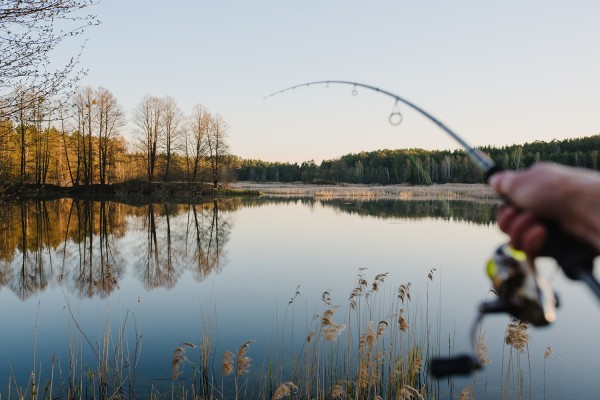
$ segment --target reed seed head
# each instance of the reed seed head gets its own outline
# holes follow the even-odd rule
[[[314,332],[311,332],[307,334],[306,338],[306,342],[309,343],[311,342],[314,335]]]
[[[415,399],[413,398],[421,399],[423,398],[418,390],[408,385],[404,385],[399,391],[397,397],[398,399],[402,400],[406,400]]]
[[[347,392],[345,388],[344,383],[343,381],[335,381],[333,389],[331,393],[331,399],[342,400],[346,398],[347,398]]]
[[[322,295],[322,301],[326,304],[330,306],[331,306],[331,299],[329,291],[324,291]]]
[[[250,344],[251,344],[256,340],[250,340],[242,345],[238,350],[237,357],[237,367],[236,376],[240,376],[248,371],[251,364],[252,359],[246,356],[246,353]]]
[[[459,399],[462,400],[469,400],[472,398],[471,395],[472,388],[471,385],[467,385],[469,386],[464,387],[462,391],[460,392]]]
[[[249,368],[250,368],[252,359],[249,357],[241,357],[243,358],[238,358],[237,363],[237,369],[236,376],[240,376],[247,372],[248,372]]]
[[[291,396],[292,392],[292,390],[296,388],[296,386],[291,382],[285,382],[281,384],[278,387],[271,398],[273,400],[282,400],[289,396]]]
[[[387,271],[386,273],[382,273],[375,276],[372,286],[372,291],[376,292],[379,290],[379,286],[384,283],[385,278],[386,278],[389,273]]]
[[[404,303],[406,299],[410,301],[411,300],[411,296],[410,291],[411,284],[409,281],[407,284],[403,284],[399,286],[398,293],[398,298]]]
[[[366,389],[369,385],[369,371],[371,364],[368,356],[363,356],[359,364],[358,377],[358,385],[362,390]]]
[[[506,334],[505,339],[505,343],[515,349],[519,352],[523,352],[529,341],[530,337],[527,332],[528,324],[527,322],[520,321],[516,319],[512,319],[508,325]]]
[[[365,340],[370,349],[371,348],[372,348],[375,343],[377,339],[377,337],[376,333],[373,328],[373,323],[371,320],[368,325],[367,331],[365,335]]]
[[[229,351],[225,351],[223,354],[222,361],[222,372],[224,376],[228,376],[232,374],[234,370],[234,364],[233,366],[234,359],[234,355],[233,353]]]
[[[324,311],[323,315],[321,319],[321,331],[327,341],[334,341],[341,333],[347,327],[343,324],[339,324],[333,321],[333,315],[335,314],[337,307],[333,307]]]
[[[409,330],[409,326],[408,321],[404,318],[403,314],[404,310],[402,309],[401,308],[399,317],[398,319],[399,327],[401,331],[406,332]]]
[[[244,357],[250,344],[251,344],[256,340],[250,340],[243,344],[238,350],[237,356],[238,358],[243,357]]]
[[[321,326],[325,327],[326,326],[331,326],[335,325],[335,324],[332,319],[333,315],[335,314],[336,310],[335,308],[331,308],[324,311],[321,321]]]
[[[436,268],[431,268],[428,274],[428,277],[431,282],[433,279],[433,275],[436,270]]]
[[[377,329],[377,337],[378,337],[382,336],[388,326],[388,323],[385,321],[383,320],[379,322]]]
[[[185,362],[190,362],[185,356],[185,349],[182,347],[177,347],[174,352],[172,358],[172,379],[175,380],[180,376],[181,372],[181,364]]]
[[[413,363],[411,367],[411,373],[415,376],[420,372],[422,365],[422,357],[420,353],[416,353],[414,358]]]
[[[485,334],[481,334],[479,338],[478,346],[477,348],[477,352],[481,362],[482,362],[483,366],[489,365],[490,364],[489,355],[489,351],[488,347],[485,342],[486,337]]]

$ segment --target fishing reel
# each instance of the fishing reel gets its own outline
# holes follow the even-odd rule
[[[485,301],[479,307],[477,317],[471,329],[471,335],[472,355],[463,355],[445,359],[439,358],[431,360],[430,371],[434,377],[469,374],[482,368],[484,364],[478,353],[478,332],[485,314],[500,313],[508,313],[520,320],[528,322],[535,326],[546,326],[555,321],[558,302],[556,295],[544,277],[539,274],[532,260],[527,257],[525,253],[505,244],[498,247],[486,266],[487,273],[492,282],[494,292],[498,297],[491,301]]]

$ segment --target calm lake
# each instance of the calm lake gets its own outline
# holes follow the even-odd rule
[[[0,332],[0,398],[22,395],[89,397],[104,390],[135,398],[201,396],[220,398],[271,398],[281,382],[293,381],[295,398],[306,398],[310,392],[329,398],[345,398],[332,390],[340,387],[349,393],[364,382],[366,397],[396,393],[390,383],[395,380],[425,393],[424,398],[458,398],[465,387],[474,399],[530,399],[597,398],[600,388],[596,367],[600,365],[600,306],[584,285],[570,281],[550,262],[541,262],[541,270],[561,297],[557,323],[547,328],[527,328],[529,340],[521,353],[505,343],[508,315],[486,316],[482,330],[490,364],[474,376],[436,381],[427,374],[428,356],[470,352],[469,331],[479,302],[493,296],[484,266],[495,248],[506,240],[494,223],[494,205],[479,202],[368,200],[264,197],[255,199],[232,199],[195,205],[177,204],[132,205],[65,200],[3,204],[0,210],[0,308],[3,323]],[[235,359],[252,358],[250,367],[223,377],[222,356],[229,350]],[[367,339],[371,320],[373,336],[374,344]],[[409,324],[400,330],[399,316]],[[412,360],[400,366],[400,357]]]

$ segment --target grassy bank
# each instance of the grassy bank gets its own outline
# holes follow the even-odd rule
[[[301,196],[325,198],[345,198],[417,200],[462,200],[485,201],[498,201],[497,197],[487,185],[481,184],[448,184],[424,186],[396,185],[371,185],[349,184],[329,185],[325,186],[300,183],[271,183],[237,182],[230,184],[232,188],[243,190],[259,191],[265,195],[274,196]]]

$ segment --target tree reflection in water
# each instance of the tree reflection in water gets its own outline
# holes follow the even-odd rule
[[[164,215],[160,216],[156,215],[155,206],[151,204],[147,206],[147,213],[144,222],[147,234],[146,245],[142,256],[135,267],[137,275],[142,282],[147,290],[159,287],[163,287],[170,288],[174,287],[181,273],[181,268],[175,268],[173,261],[173,253],[171,236],[170,215],[170,211],[168,206],[164,205]],[[160,240],[157,234],[157,229],[162,233],[164,229],[165,235],[160,234]]]
[[[62,286],[82,297],[106,297],[117,289],[128,268],[147,290],[174,287],[184,273],[190,272],[198,282],[213,274],[220,272],[226,264],[226,246],[233,228],[232,213],[242,207],[257,207],[268,204],[298,202],[311,206],[317,204],[360,216],[387,219],[406,219],[433,218],[461,220],[479,224],[494,224],[494,204],[453,201],[422,201],[358,200],[354,201],[329,199],[297,198],[260,198],[256,199],[230,199],[190,205],[176,204],[153,204],[135,206],[111,202],[96,202],[66,199],[47,201],[4,203],[0,209],[0,290],[7,286],[22,300],[53,285]],[[143,234],[136,245],[131,236],[137,237],[136,233]]]
[[[229,218],[222,217],[219,213],[219,204],[215,199],[211,207],[191,205],[188,215],[188,222],[186,232],[186,257],[189,261],[189,264],[194,266],[194,273],[197,281],[202,281],[213,272],[220,272],[226,262],[223,248],[227,241],[230,233],[231,225]]]
[[[20,226],[20,241],[17,246],[17,250],[21,253],[21,258],[20,263],[14,267],[9,280],[9,287],[20,299],[25,300],[38,290],[43,290],[48,286],[49,280],[48,274],[52,274],[52,259],[49,252],[45,254],[44,249],[49,240],[49,230],[50,225],[45,202],[37,201],[33,203],[33,212],[28,212],[27,206],[23,203],[19,206],[21,215]],[[46,255],[47,261],[43,262]],[[47,268],[43,268],[46,263]]]
[[[118,281],[123,274],[123,261],[117,248],[113,245],[112,224],[114,220],[111,214],[116,210],[108,203],[103,201],[98,203],[87,201],[73,202],[77,221],[75,234],[77,246],[77,257],[79,261],[74,263],[79,267],[73,269],[73,274],[70,278],[80,296],[89,297],[99,296],[103,298],[118,288]],[[67,224],[67,232],[69,236],[71,225]],[[61,280],[66,275],[61,274]],[[68,244],[65,240],[65,249]]]

